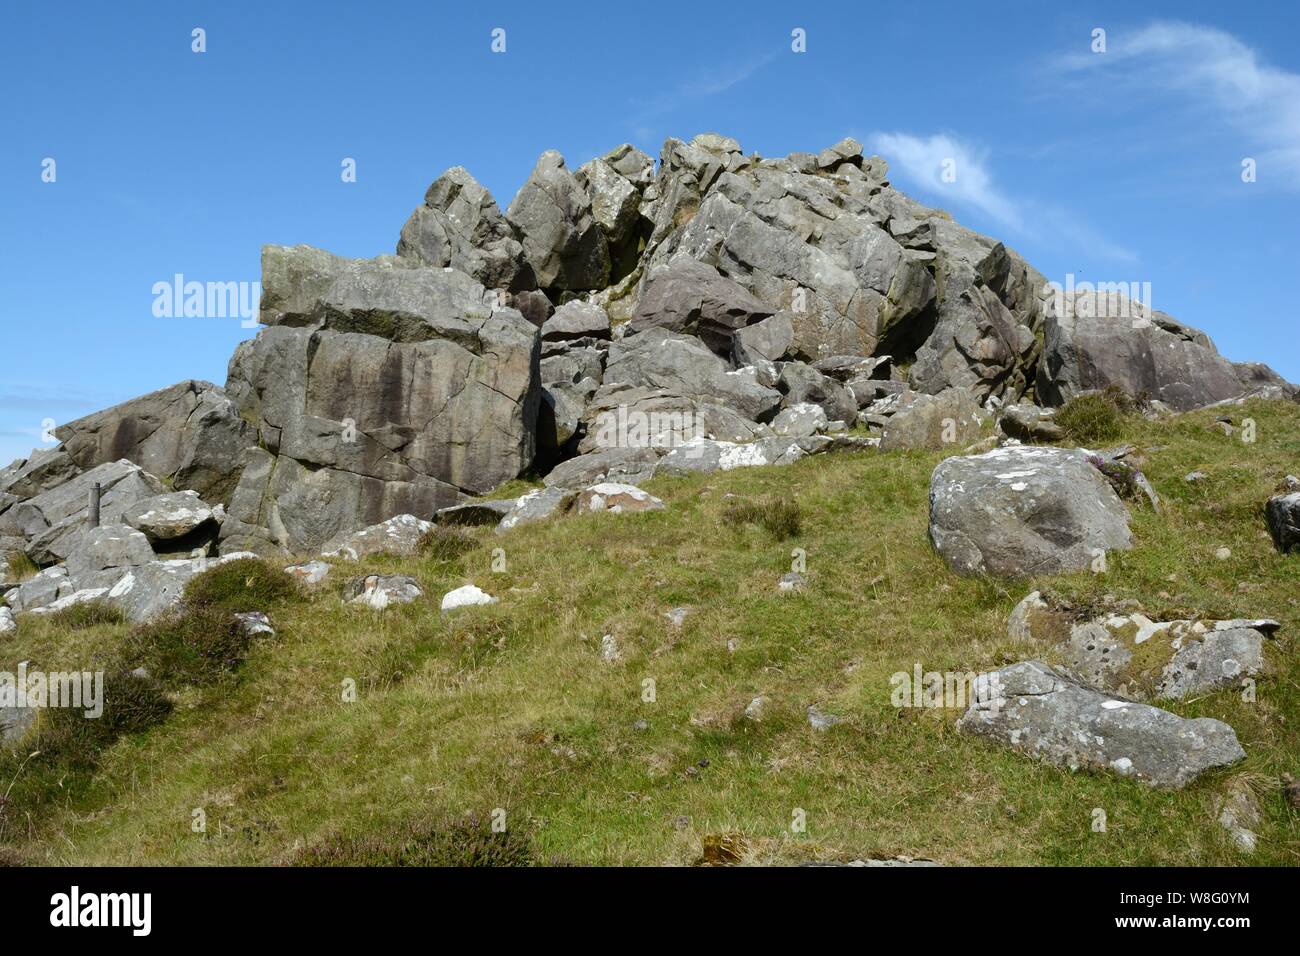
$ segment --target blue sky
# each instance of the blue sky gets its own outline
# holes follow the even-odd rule
[[[1019,250],[1051,280],[1150,281],[1154,306],[1209,332],[1229,358],[1263,360],[1300,382],[1295,285],[1300,211],[1300,5],[1259,2],[1096,3],[1002,2],[702,4],[522,3],[163,2],[91,3],[6,3],[0,27],[0,465],[40,444],[42,421],[62,421],[189,377],[221,382],[234,344],[254,333],[236,318],[161,318],[153,315],[153,285],[178,273],[201,282],[257,282],[261,244],[304,242],[359,258],[393,251],[402,224],[432,179],[450,165],[465,165],[506,206],[542,150],[558,148],[574,166],[627,140],[656,156],[664,138],[718,130],[765,156],[817,149],[851,134],[890,160],[894,184]],[[506,52],[491,52],[492,29],[505,29]],[[957,181],[940,181],[944,158],[956,160]],[[207,52],[190,50],[195,27],[206,30]],[[806,53],[790,50],[795,28],[806,30]],[[357,182],[342,182],[341,163],[356,160]],[[1106,30],[1106,53],[1091,52],[1095,28]],[[1243,183],[1241,162],[1256,160],[1257,181]],[[55,182],[41,181],[46,158],[55,159]]]

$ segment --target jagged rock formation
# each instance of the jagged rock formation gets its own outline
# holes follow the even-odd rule
[[[548,488],[578,491],[593,484],[787,461],[826,450],[869,447],[912,448],[974,438],[988,412],[1014,402],[1032,409],[1002,416],[1009,429],[1037,437],[1054,427],[1033,405],[1057,405],[1084,390],[1113,384],[1181,410],[1250,393],[1289,398],[1296,391],[1264,365],[1227,362],[1204,334],[1107,292],[1057,294],[1021,255],[893,189],[886,162],[847,139],[821,151],[771,159],[744,153],[736,140],[712,133],[665,142],[658,161],[626,144],[573,170],[557,152],[545,152],[505,211],[464,168],[454,167],[435,179],[400,232],[395,255],[352,261],[306,246],[265,248],[260,333],[235,350],[225,387],[185,381],[58,428],[62,444],[0,470],[0,549],[47,565],[63,560],[84,522],[87,487],[98,480],[106,488],[105,522],[118,523],[130,506],[168,491],[193,491],[218,512],[204,520],[204,548],[216,526],[219,552],[317,552],[327,543],[405,513],[425,521],[533,468],[549,486],[512,515],[515,523],[554,506]],[[159,558],[169,554],[155,530],[150,542]],[[876,436],[837,435],[856,424]],[[934,434],[951,417],[959,435]],[[492,509],[465,512],[492,521]]]

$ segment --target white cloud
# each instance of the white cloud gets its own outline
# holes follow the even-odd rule
[[[878,133],[871,137],[873,148],[886,158],[893,170],[901,170],[904,178],[956,204],[979,210],[1001,224],[1017,229],[1023,229],[1023,218],[1017,205],[994,185],[992,176],[985,166],[988,151],[975,148],[948,134],[935,134],[924,138],[900,132]]]
[[[1113,29],[1108,34],[1107,53],[1081,53],[1059,59],[1059,68],[1122,88],[1126,102],[1149,102],[1162,98],[1180,100],[1200,119],[1233,129],[1242,138],[1243,154],[1259,159],[1261,183],[1272,179],[1300,189],[1300,75],[1268,64],[1252,48],[1229,33],[1214,28],[1182,22],[1158,21],[1131,33]],[[1281,172],[1270,177],[1270,168]]]
[[[1060,245],[1061,241],[1102,258],[1127,263],[1135,263],[1140,258],[1133,251],[1108,240],[1079,216],[1054,204],[1034,201],[1028,214],[1024,205],[1004,192],[996,183],[988,165],[989,151],[969,144],[950,134],[936,134],[923,137],[901,132],[881,132],[868,137],[873,149],[889,162],[891,170],[910,185],[922,188],[954,206],[978,211],[1019,237],[1041,243]],[[945,170],[951,170],[951,176],[945,177]]]

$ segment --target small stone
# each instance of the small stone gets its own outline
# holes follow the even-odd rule
[[[784,575],[778,582],[778,593],[793,593],[805,590],[806,584],[804,577],[797,572],[792,571]]]
[[[314,586],[324,580],[329,574],[331,566],[324,561],[315,560],[301,564],[287,566],[284,571],[306,586]]]
[[[275,632],[270,623],[268,616],[262,612],[241,612],[234,615],[246,635],[251,637],[261,635],[274,636]]]
[[[810,725],[816,730],[823,731],[828,729],[833,726],[842,722],[843,718],[825,713],[814,705],[810,705],[807,710],[807,714]]]
[[[673,627],[680,628],[689,612],[690,609],[686,607],[676,607],[664,613],[664,617],[668,620]]]
[[[612,634],[604,634],[601,640],[601,656],[604,661],[609,662],[613,662],[618,660],[620,656],[620,651],[616,640]]]
[[[441,602],[441,610],[445,612],[462,607],[484,605],[496,603],[498,599],[488,594],[472,584],[468,584],[450,591],[444,595]]]
[[[1215,558],[1220,561],[1227,560],[1233,555],[1230,549],[1226,547],[1219,547],[1215,552]]]
[[[743,715],[745,719],[755,723],[761,722],[768,702],[767,698],[762,695],[751,700],[744,710]]]
[[[1208,480],[1208,476],[1206,473],[1199,471],[1192,471],[1185,476],[1184,480],[1185,482],[1194,484]]]
[[[643,732],[649,729],[649,722],[643,719],[639,719],[633,723],[632,728],[634,731]]]

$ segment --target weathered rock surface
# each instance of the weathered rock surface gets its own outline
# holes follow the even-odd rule
[[[445,594],[441,601],[440,608],[443,612],[469,606],[478,606],[496,603],[498,599],[492,596],[471,584],[467,584]]]
[[[1268,530],[1277,549],[1284,553],[1289,553],[1300,548],[1300,491],[1270,497],[1266,503],[1265,514]]]
[[[488,288],[518,291],[534,288],[535,280],[514,229],[502,214],[495,200],[463,167],[452,167],[430,184],[422,205],[416,208],[402,230],[396,251],[398,256],[411,258],[425,265],[455,269],[470,276]]]
[[[355,578],[347,583],[343,592],[343,600],[347,602],[361,604],[375,610],[382,610],[391,605],[410,603],[423,596],[424,592],[416,580],[410,576],[398,575],[376,575],[372,574]]]
[[[1246,756],[1231,726],[1211,718],[1186,719],[1146,704],[1118,699],[1078,683],[1034,660],[1016,664],[978,678],[993,690],[976,701],[957,723],[959,731],[988,737],[1050,763],[1068,768],[1107,771],[1159,788],[1180,788],[1208,770],[1229,765]]]
[[[146,536],[138,530],[123,524],[86,528],[78,534],[76,544],[65,562],[69,575],[79,575],[117,568],[128,568],[146,564],[154,559],[154,553]]]
[[[929,527],[932,544],[957,573],[1017,577],[1086,569],[1104,552],[1132,547],[1127,510],[1105,479],[1093,467],[1082,450],[1009,445],[980,455],[948,458],[937,466],[931,478]]]
[[[575,501],[574,509],[577,514],[596,513],[606,513],[617,514],[664,510],[665,506],[663,501],[632,485],[610,482],[604,482],[585,489],[579,493]]]
[[[258,539],[295,552],[313,551],[333,537],[402,513],[425,515],[513,478],[532,461],[538,397],[538,330],[515,310],[496,307],[494,296],[465,274],[424,267],[391,257],[360,261],[346,260],[306,247],[264,249],[263,321],[273,325],[235,351],[226,388],[246,417],[256,422],[260,448],[250,450],[221,535],[243,549]]]
[[[652,269],[642,282],[640,297],[627,331],[636,333],[653,327],[697,336],[717,354],[727,356],[731,354],[733,336],[738,330],[767,318],[775,312],[737,283],[721,274],[714,267],[683,255]]]
[[[226,501],[238,479],[242,450],[256,442],[255,433],[223,391],[211,383],[191,380],[167,387],[58,427],[54,432],[71,459],[83,470],[124,459],[138,465],[144,470],[176,487],[195,491],[213,501]]]
[[[506,216],[521,237],[524,256],[531,267],[537,284],[542,289],[577,291],[601,289],[607,284],[611,269],[607,237],[593,214],[591,197],[566,166],[564,159],[557,151],[547,151],[541,155],[530,175],[508,208]]]
[[[882,451],[907,450],[937,450],[946,447],[960,448],[976,440],[986,417],[969,390],[953,387],[933,395],[925,394],[912,394],[905,400],[898,401],[889,417],[881,435],[880,447]]]
[[[384,554],[409,557],[417,554],[422,536],[434,527],[433,523],[408,514],[401,514],[387,520],[352,533],[337,536],[323,547],[321,556],[344,558],[355,561],[363,557],[376,554]]]
[[[171,542],[192,535],[207,525],[215,525],[220,515],[192,490],[166,493],[139,501],[127,508],[122,515],[123,523],[145,534],[151,542]]]
[[[1206,335],[1117,292],[1085,292],[1061,297],[1061,315],[1052,309],[1046,321],[1043,360],[1037,368],[1038,392],[1049,404],[1060,404],[1082,392],[1114,385],[1131,395],[1146,394],[1181,412],[1241,395],[1247,388],[1234,365],[1219,355]]]

